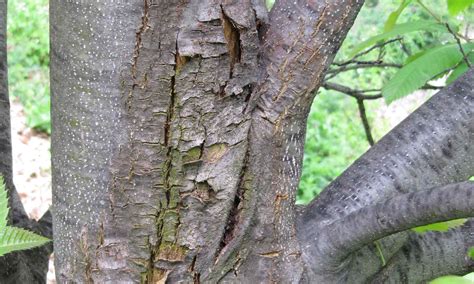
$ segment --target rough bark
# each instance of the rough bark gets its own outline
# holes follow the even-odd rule
[[[333,4],[280,1],[270,16],[270,24],[262,1],[149,1],[110,2],[53,1],[51,5],[52,32],[53,166],[56,243],[58,277],[60,281],[131,281],[154,282],[164,279],[175,281],[211,281],[241,279],[296,281],[301,277],[302,265],[294,227],[293,203],[300,171],[306,117],[315,88],[322,77],[322,71],[333,58],[359,7],[340,0],[341,11]],[[299,23],[282,33],[280,24],[285,20]],[[291,265],[296,273],[284,275],[278,272]],[[294,70],[291,76],[279,68]],[[259,165],[272,163],[274,167],[264,168]],[[284,85],[274,86],[284,76]],[[282,62],[282,55],[292,55]],[[340,31],[340,37],[329,36]],[[285,44],[275,42],[278,36]]]
[[[24,209],[17,192],[13,184],[11,136],[10,109],[8,87],[7,48],[6,44],[7,0],[0,0],[0,174],[4,177],[9,198],[9,223],[19,227],[27,228],[48,237],[52,237],[51,226],[51,216],[48,212],[39,223],[29,219]],[[44,247],[22,252],[13,253],[0,258],[0,283],[38,283],[45,282],[48,268],[48,259],[52,249],[52,245],[50,244]]]
[[[330,241],[318,240],[318,230],[330,228],[339,233],[338,221],[362,208],[411,191],[465,180],[473,172],[472,147],[467,141],[472,141],[472,73],[436,97],[377,145],[328,188],[326,193],[296,216],[295,194],[300,176],[307,116],[316,89],[364,1],[279,0],[268,15],[262,1],[179,0],[85,1],[52,0],[51,5],[51,38],[53,198],[57,279],[61,283],[77,282],[82,283],[245,282],[348,282],[349,272],[359,271],[354,283],[376,279],[385,273],[371,239],[355,245],[356,250],[349,257],[331,258]],[[400,251],[416,244],[419,240],[404,232],[381,239],[380,246],[388,259],[401,259]],[[419,282],[431,277],[415,273]],[[459,248],[468,243],[459,241]]]

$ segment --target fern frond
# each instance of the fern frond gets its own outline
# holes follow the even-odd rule
[[[49,239],[23,229],[7,226],[2,230],[0,232],[0,256],[13,251],[30,249],[39,246],[43,245],[50,241]]]
[[[6,190],[4,180],[2,176],[0,174],[0,232],[4,228],[6,227],[7,223],[8,211],[9,213],[8,204],[7,192]]]

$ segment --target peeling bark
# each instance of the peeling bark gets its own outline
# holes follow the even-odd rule
[[[88,2],[53,0],[51,5],[53,133],[52,137],[54,222],[57,278],[59,282],[128,283],[275,282],[288,283],[325,281],[321,283],[346,282],[351,271],[361,271],[354,284],[381,277],[384,273],[372,239],[365,242],[346,258],[337,259],[336,268],[324,262],[329,241],[318,243],[318,232],[362,208],[411,191],[462,180],[472,173],[471,146],[465,142],[472,140],[471,85],[465,78],[439,95],[409,119],[362,158],[297,217],[294,201],[301,170],[307,116],[316,90],[320,86],[325,70],[335,56],[363,1],[278,1],[268,16],[263,1],[175,0],[92,1]],[[401,251],[412,244],[413,237],[404,232],[381,239],[379,246],[388,259],[398,259]],[[450,108],[459,110],[455,116],[445,110]],[[435,137],[426,133],[434,129],[440,133]],[[422,172],[405,161],[424,167]],[[388,167],[395,163],[399,170]]]

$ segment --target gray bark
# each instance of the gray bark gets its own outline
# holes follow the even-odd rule
[[[9,198],[9,223],[19,227],[23,227],[49,237],[52,237],[51,225],[51,215],[48,213],[38,222],[29,219],[24,209],[17,192],[13,184],[12,167],[12,155],[10,113],[10,109],[8,85],[7,50],[6,46],[7,0],[0,0],[0,174],[4,177]],[[0,283],[41,283],[46,281],[46,275],[48,268],[48,259],[52,249],[52,243],[43,247],[27,251],[12,253],[0,258]]]
[[[379,238],[405,229],[410,225],[454,217],[437,210],[435,216],[411,223],[403,222],[373,238],[362,236],[363,242],[351,238],[354,250],[347,256],[317,233],[322,229],[328,228],[337,233],[344,230],[338,225],[364,207],[413,191],[465,180],[473,173],[472,142],[472,72],[430,102],[369,152],[328,188],[326,192],[297,216],[294,201],[301,170],[307,115],[316,90],[321,85],[323,76],[351,25],[363,1],[278,1],[268,15],[261,0],[224,1],[212,0],[190,0],[74,1],[52,0],[51,5],[51,39],[53,198],[57,280],[61,283],[74,283],[255,282],[349,282],[350,271],[360,271],[354,283],[382,278],[389,269],[381,266],[372,243]],[[407,261],[398,253],[420,241],[405,232],[381,239],[381,246],[388,259]],[[423,281],[434,275],[414,273],[410,280]],[[370,217],[366,224],[368,232],[376,231],[376,219]],[[462,206],[464,217],[474,214]],[[468,244],[459,240],[458,248]],[[455,234],[462,241],[463,232]],[[391,269],[402,271],[394,264]]]

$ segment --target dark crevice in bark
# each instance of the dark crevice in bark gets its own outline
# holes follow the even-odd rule
[[[239,180],[239,184],[234,199],[233,203],[228,215],[227,222],[220,245],[219,249],[217,250],[216,259],[218,259],[220,255],[231,241],[234,237],[239,226],[243,206],[245,191],[245,179],[246,179],[245,175],[247,171],[247,165],[249,158],[249,151],[247,150],[246,156],[242,164],[243,165],[240,176]]]
[[[189,271],[192,273],[193,277],[193,283],[196,284],[200,284],[200,273],[196,271],[195,270],[196,263],[197,257],[198,256],[194,256],[190,266]]]
[[[141,25],[140,26],[136,34],[135,46],[133,54],[132,73],[133,80],[134,79],[136,79],[136,70],[138,59],[140,54],[140,50],[142,45],[142,38],[143,34],[147,31],[149,27],[148,23],[149,17],[149,11],[150,5],[149,0],[144,0],[144,7]]]
[[[148,264],[146,282],[149,283],[156,283],[157,279],[162,279],[167,273],[155,268],[155,262],[159,259],[165,260],[169,253],[172,253],[173,248],[169,248],[163,249],[165,240],[164,239],[164,234],[166,218],[167,214],[172,211],[178,209],[170,207],[173,201],[171,196],[173,188],[171,181],[171,175],[173,164],[173,152],[174,148],[171,142],[172,136],[172,123],[175,118],[176,98],[176,77],[179,73],[180,70],[186,62],[185,58],[180,56],[179,53],[177,41],[178,35],[176,35],[175,55],[174,72],[170,79],[170,97],[166,120],[164,124],[164,145],[167,149],[163,170],[163,183],[165,199],[161,206],[161,208],[156,217],[157,234],[157,242],[153,245],[149,240],[150,246],[150,254]],[[178,219],[176,225],[174,226],[179,227],[179,214],[176,215]]]
[[[92,261],[89,252],[88,235],[88,231],[87,227],[84,227],[81,233],[80,244],[81,253],[83,254],[84,276],[85,282],[88,284],[94,283],[92,276]]]
[[[234,70],[235,64],[241,62],[241,45],[240,32],[235,23],[229,16],[227,16],[222,5],[221,4],[222,18],[222,26],[224,31],[224,35],[226,40],[230,58],[230,64],[229,79],[232,79]]]

